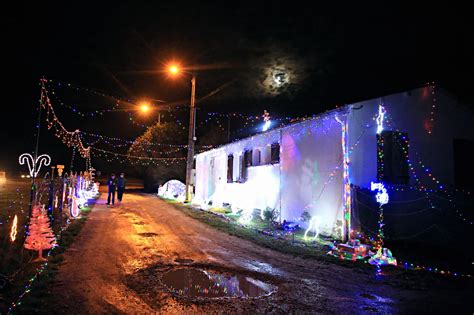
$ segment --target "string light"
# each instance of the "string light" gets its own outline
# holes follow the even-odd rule
[[[433,131],[435,122],[434,116],[435,117],[436,104],[437,100],[435,92],[436,88],[434,82],[430,83],[432,84],[428,83],[427,86],[431,88],[431,93],[430,91],[432,102],[430,110],[429,121],[426,122],[426,124],[425,128],[428,134],[431,135]]]
[[[90,147],[86,148],[84,146],[81,139],[79,130],[72,132],[67,131],[56,115],[53,107],[48,96],[48,92],[45,86],[45,81],[47,82],[47,80],[42,80],[41,83],[41,95],[40,102],[42,107],[46,109],[46,120],[48,124],[48,129],[55,128],[55,135],[63,141],[67,146],[77,148],[82,157],[85,158],[89,157],[90,151]]]
[[[350,238],[351,224],[351,206],[352,202],[351,197],[351,192],[349,170],[349,162],[350,164],[349,156],[349,152],[347,144],[347,132],[348,126],[347,117],[343,122],[337,114],[335,116],[336,121],[338,121],[341,126],[342,135],[341,136],[341,142],[343,158],[343,182],[344,186],[343,205],[345,228],[348,234],[347,236]]]

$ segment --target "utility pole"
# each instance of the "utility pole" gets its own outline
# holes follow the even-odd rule
[[[31,217],[32,213],[32,209],[36,201],[36,191],[37,193],[36,184],[36,163],[38,156],[39,144],[40,140],[41,122],[41,115],[44,98],[46,98],[45,85],[47,81],[44,77],[40,80],[41,82],[41,87],[42,87],[40,103],[38,112],[37,133],[36,138],[36,142],[34,154],[33,169],[30,198],[29,217]]]
[[[195,133],[195,123],[196,119],[195,104],[195,92],[196,78],[194,74],[192,76],[191,83],[192,87],[191,91],[190,112],[189,132],[188,137],[188,150],[186,166],[186,197],[185,202],[191,202],[192,198],[191,183],[192,173],[194,158],[194,145],[196,140]]]

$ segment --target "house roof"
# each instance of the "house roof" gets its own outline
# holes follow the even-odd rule
[[[340,107],[317,114],[314,115],[308,118],[304,118],[300,120],[290,123],[286,125],[271,129],[264,132],[255,133],[243,138],[237,139],[233,141],[223,144],[209,150],[204,151],[194,155],[203,154],[229,145],[234,144],[245,141],[253,137],[266,134],[287,128],[292,127],[296,125],[306,123],[309,121],[320,119],[322,117],[333,114],[343,111],[348,110],[351,106],[356,105],[362,103],[374,101],[382,98],[389,97],[406,93],[411,93],[415,91],[426,87],[426,85],[412,89],[390,94],[377,97],[365,100],[357,101],[350,104],[347,104]]]

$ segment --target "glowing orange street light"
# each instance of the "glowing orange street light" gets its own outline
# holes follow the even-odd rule
[[[170,73],[174,75],[178,74],[180,70],[179,69],[176,65],[171,65],[168,70],[169,70]]]
[[[150,111],[150,105],[148,103],[144,102],[143,103],[142,102],[140,106],[140,110],[142,113],[146,113]]]

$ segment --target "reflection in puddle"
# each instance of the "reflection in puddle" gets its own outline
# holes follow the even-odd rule
[[[156,233],[150,232],[147,232],[143,233],[139,233],[137,234],[143,237],[151,237],[158,236],[158,234]]]
[[[180,268],[165,273],[162,278],[163,283],[173,292],[183,296],[196,297],[206,297],[210,298],[225,297],[256,297],[268,294],[275,290],[274,286],[261,281],[246,276],[236,275],[230,275],[220,274],[193,268]]]

